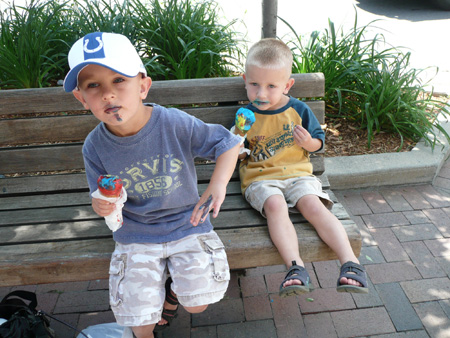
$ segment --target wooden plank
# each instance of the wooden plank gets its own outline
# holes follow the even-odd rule
[[[114,247],[113,239],[105,238],[92,240],[44,243],[0,246],[0,287],[32,284],[53,283],[71,281],[77,281],[108,278],[108,271],[110,254]],[[278,264],[283,264],[269,237],[267,227],[260,227],[256,228],[216,230],[225,245],[231,269],[240,269]],[[300,253],[304,262],[318,261],[337,258],[319,238],[314,230],[308,225],[295,225],[299,241]],[[361,241],[360,234],[353,221],[343,221],[344,226],[349,236],[351,245],[357,257],[361,249]]]
[[[84,169],[84,163],[81,152],[82,144],[68,144],[70,145],[59,146],[55,146],[12,148],[3,149],[0,153],[1,173],[6,174],[21,173],[47,171],[56,171],[78,169]]]
[[[109,263],[112,252],[114,248],[114,241],[112,239],[94,239],[82,241],[29,244],[10,246],[4,246],[0,247],[0,252],[6,255],[0,259],[0,286],[6,286],[66,282],[108,278]]]
[[[165,105],[192,104],[216,102],[231,102],[246,101],[247,97],[242,77],[229,77],[225,78],[195,79],[184,80],[154,81],[146,101]],[[71,111],[84,110],[83,106],[73,97],[72,93],[65,93],[62,87],[47,88],[12,90],[0,90],[0,115],[4,115],[49,112]],[[295,83],[289,94],[295,97],[322,97],[324,93],[324,77],[322,73],[312,73],[310,74],[293,74]]]
[[[2,135],[0,142],[0,146],[23,145],[38,143],[61,142],[83,142],[90,131],[94,129],[99,122],[93,115],[70,115],[68,116],[44,117],[0,120],[0,135]]]
[[[0,286],[14,286],[19,285],[77,281],[108,278],[109,257],[115,243],[110,239],[103,239],[99,240],[90,240],[86,243],[74,242],[51,243],[46,245],[49,255],[42,255],[37,247],[43,247],[38,244],[29,244],[21,247],[28,253],[20,253],[17,247],[0,247],[0,253],[1,257],[10,257],[14,254],[15,259],[8,262],[0,261]],[[217,231],[225,245],[231,269],[242,269],[257,266],[265,266],[283,263],[278,253],[271,242],[266,228],[250,228],[243,231],[229,230],[221,230]],[[334,257],[329,248],[311,230],[300,226],[296,226],[299,239],[301,257],[306,262],[323,260],[324,256],[329,257]],[[349,234],[351,244],[355,254],[359,256],[361,244],[359,233],[355,232],[354,223],[349,222],[344,224]],[[106,247],[108,252],[103,252]],[[80,258],[80,254],[85,256]]]
[[[0,134],[2,137],[0,140],[0,146],[39,144],[55,142],[82,142],[88,134],[100,122],[92,115],[68,115],[62,116],[10,119],[0,120]],[[183,108],[183,110],[207,123],[214,123],[224,125],[228,130],[233,124],[236,111],[243,105],[234,105],[230,106],[220,106],[193,108]],[[324,122],[325,106],[324,101],[306,101],[322,125]]]
[[[1,163],[0,172],[4,173],[13,172],[24,172],[28,169],[31,173],[40,171],[63,170],[58,168],[64,168],[68,167],[70,163],[84,166],[81,151],[81,145],[73,145],[70,153],[72,157],[69,162],[63,163],[58,157],[63,150],[51,147],[35,148],[11,149],[7,152],[0,151],[0,164]],[[11,177],[0,179],[0,195],[34,193],[40,193],[57,192],[77,190],[87,190],[88,188],[86,177],[82,172],[75,174],[45,175],[33,176]],[[198,181],[202,183],[208,181],[212,174],[214,168],[214,164],[203,164],[197,166]],[[315,175],[321,175],[325,168],[323,155],[315,157],[311,157]],[[26,167],[20,161],[27,157],[33,157],[34,152],[42,159],[37,162],[37,167],[32,167],[29,162]],[[233,179],[239,179],[237,170],[233,175]],[[7,160],[12,162],[10,163],[1,162],[2,160]],[[51,159],[55,159],[52,163]]]
[[[10,197],[4,197],[0,198],[0,211],[20,210],[25,209],[31,209],[53,207],[67,206],[86,205],[91,203],[91,199],[88,192],[78,192],[74,193],[60,193],[54,194],[34,195],[30,195]]]
[[[91,202],[91,198],[88,192],[84,191],[85,192],[58,193],[50,194],[28,195],[8,197],[0,197],[0,211],[4,211],[41,208],[66,206],[89,205]],[[241,195],[240,182],[237,180],[230,182],[227,187],[227,199],[235,195]],[[324,190],[329,189],[329,183],[326,176],[318,176],[322,181],[322,186]],[[199,195],[203,194],[207,187],[207,183],[198,184]],[[330,191],[327,191],[333,199],[334,194]]]
[[[27,241],[40,241],[62,239],[58,237],[53,237],[60,231],[67,232],[73,238],[79,236],[97,236],[98,230],[94,228],[100,225],[104,225],[103,219],[96,214],[89,203],[88,205],[26,209],[0,211],[0,243],[6,243],[15,242],[19,237],[19,233],[24,233],[27,237]],[[211,221],[215,228],[223,228],[253,226],[265,226],[267,221],[245,201],[242,195],[231,195],[226,198],[221,208],[221,210],[217,218],[212,218]],[[334,203],[333,212],[338,219],[348,219],[348,214],[340,203]],[[301,214],[290,214],[292,222],[306,222]],[[80,234],[84,229],[92,229],[90,234],[86,233]],[[34,234],[35,229],[40,229],[44,232]],[[90,222],[99,220],[102,222]]]
[[[83,190],[88,191],[88,186],[85,173],[75,173],[73,174],[63,174],[43,175],[35,176],[9,177],[0,179],[0,194],[4,196],[18,194],[42,193],[57,192],[78,191]]]

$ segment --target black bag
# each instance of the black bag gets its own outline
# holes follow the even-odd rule
[[[56,338],[54,331],[49,326],[49,321],[42,312],[36,310],[37,302],[36,294],[32,292],[19,290],[10,293],[4,297],[0,303],[0,317],[8,320],[1,325],[0,326],[0,338]],[[31,302],[27,305],[22,299]]]

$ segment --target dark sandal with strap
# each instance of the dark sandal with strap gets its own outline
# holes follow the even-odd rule
[[[285,278],[281,284],[279,293],[280,297],[284,298],[293,295],[298,295],[312,291],[312,285],[310,280],[310,276],[305,268],[296,264],[296,261],[292,261],[292,265],[289,269],[287,274]],[[293,279],[302,281],[302,285],[298,285],[296,284],[284,287],[283,286],[286,282],[290,280],[295,280]]]
[[[158,332],[163,330],[169,326],[173,320],[173,319],[177,317],[177,312],[179,307],[178,306],[175,310],[171,310],[163,308],[162,314],[162,318],[166,320],[168,322],[165,324],[159,325],[157,323],[154,329],[154,332]],[[177,298],[172,295],[171,288],[172,280],[170,276],[166,281],[165,286],[166,295],[165,296],[165,301],[172,305],[178,305],[179,303]]]
[[[365,293],[368,293],[368,287],[367,276],[365,268],[361,265],[350,261],[348,261],[341,266],[339,278],[337,282],[337,291],[340,292]],[[345,284],[341,284],[340,281],[342,277],[345,277],[359,282],[362,286],[351,285]]]

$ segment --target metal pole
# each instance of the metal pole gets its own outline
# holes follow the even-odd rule
[[[276,38],[277,14],[277,6],[278,0],[262,0],[262,31],[261,38]]]

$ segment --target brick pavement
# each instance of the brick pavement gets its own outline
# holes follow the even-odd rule
[[[336,195],[359,226],[363,237],[363,246],[360,259],[368,271],[370,295],[336,293],[335,285],[339,268],[337,261],[310,263],[306,265],[316,289],[312,292],[300,297],[280,298],[277,293],[279,285],[285,273],[285,267],[279,265],[232,272],[230,287],[225,298],[201,314],[191,315],[181,309],[172,327],[163,332],[162,337],[222,338],[233,337],[283,338],[296,337],[372,337],[395,338],[450,337],[450,164],[446,163],[435,180],[435,185],[401,186],[335,191]],[[84,282],[21,286],[10,288],[0,288],[0,297],[14,289],[24,289],[37,292],[39,305],[43,310],[80,329],[92,325],[115,321],[108,304],[107,285],[106,279]],[[53,320],[51,324],[61,338],[68,338],[76,336],[65,326]]]

